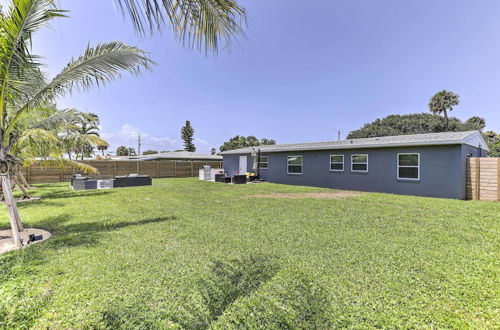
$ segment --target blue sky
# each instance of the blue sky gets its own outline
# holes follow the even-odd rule
[[[363,1],[305,0],[241,1],[248,11],[247,39],[240,39],[230,52],[223,51],[215,58],[182,48],[168,31],[151,38],[140,38],[114,7],[114,0],[59,0],[61,8],[71,10],[71,19],[59,19],[48,29],[35,36],[34,50],[46,58],[48,72],[55,75],[71,57],[80,55],[88,42],[120,40],[147,50],[158,64],[151,73],[145,73],[138,78],[127,75],[105,88],[87,93],[75,93],[60,100],[60,107],[75,107],[83,111],[95,112],[101,117],[103,136],[111,142],[112,150],[122,144],[134,147],[138,131],[144,136],[142,149],[172,150],[180,147],[179,131],[185,120],[190,119],[196,130],[196,144],[199,151],[206,152],[237,134],[273,138],[280,143],[287,143],[336,139],[336,130],[342,131],[342,137],[365,123],[390,114],[426,112],[428,99],[441,88],[451,90],[461,95],[461,104],[451,114],[463,119],[476,115],[486,118],[489,128],[500,132],[500,1],[438,0],[403,1],[397,0]]]

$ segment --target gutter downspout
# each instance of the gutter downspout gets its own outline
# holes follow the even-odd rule
[[[257,179],[260,180],[260,166],[259,161],[260,163],[260,156],[261,150],[262,149],[258,148],[257,155]]]

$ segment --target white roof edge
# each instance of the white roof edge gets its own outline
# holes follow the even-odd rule
[[[290,148],[279,150],[272,150],[266,151],[265,149],[260,151],[263,153],[283,152],[292,151],[326,150],[341,149],[366,149],[379,148],[390,147],[413,146],[423,146],[442,145],[446,145],[461,144],[461,142],[453,141],[440,141],[439,143],[433,142],[419,142],[397,143],[378,144],[370,145],[343,145],[335,146],[315,147],[303,148],[299,147],[295,148]],[[221,154],[247,154],[252,152],[246,149],[241,151],[235,150],[228,151]]]
[[[488,145],[479,131],[469,131],[469,134],[461,139],[430,141],[416,141],[394,142],[374,144],[346,144],[338,145],[316,146],[299,146],[295,147],[291,146],[282,148],[270,146],[258,147],[260,146],[241,148],[239,149],[222,152],[222,155],[231,154],[247,154],[252,152],[252,148],[261,149],[261,153],[271,153],[293,151],[303,151],[326,150],[351,149],[363,149],[382,148],[393,147],[412,146],[455,145],[466,144],[475,147],[479,147],[484,150],[489,151]]]

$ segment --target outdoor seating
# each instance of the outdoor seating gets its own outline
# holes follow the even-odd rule
[[[78,179],[79,180],[86,180],[90,179],[89,177],[81,175],[82,174],[74,174],[73,176],[72,174],[71,181],[71,186],[73,186],[74,181]]]
[[[148,185],[152,185],[152,180],[150,176],[139,175],[135,174],[132,174],[128,176],[116,176],[114,180],[114,185],[112,186],[116,188],[121,187],[144,186]]]
[[[128,176],[118,176],[114,179],[104,180],[93,180],[89,178],[78,175],[74,175],[71,180],[71,184],[74,190],[101,189],[106,189],[124,187],[143,186],[152,185],[152,180],[150,176],[132,174]]]
[[[215,174],[215,182],[224,183],[230,183],[232,182],[232,178],[228,176],[225,175],[227,174]]]
[[[236,184],[246,184],[247,182],[247,176],[245,175],[234,175],[233,179],[233,183]]]
[[[78,179],[80,178],[73,180],[73,184],[72,186],[74,190],[82,190],[97,189],[97,180],[92,180],[87,178],[83,179]]]
[[[116,181],[112,179],[110,180],[97,180],[97,189],[110,189],[114,187],[114,181]]]

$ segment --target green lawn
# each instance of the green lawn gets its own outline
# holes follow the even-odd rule
[[[164,327],[201,328],[262,328],[403,327],[500,328],[500,203],[461,201],[378,194],[370,194],[338,200],[311,198],[254,198],[255,194],[318,192],[326,189],[266,184],[237,186],[202,182],[192,179],[156,179],[152,187],[128,188],[73,193],[66,184],[42,185],[34,193],[43,197],[41,201],[18,205],[25,225],[46,229],[55,234],[50,240],[21,251],[0,256],[0,327],[7,328],[160,328]],[[8,228],[8,221],[2,206],[0,228]]]

